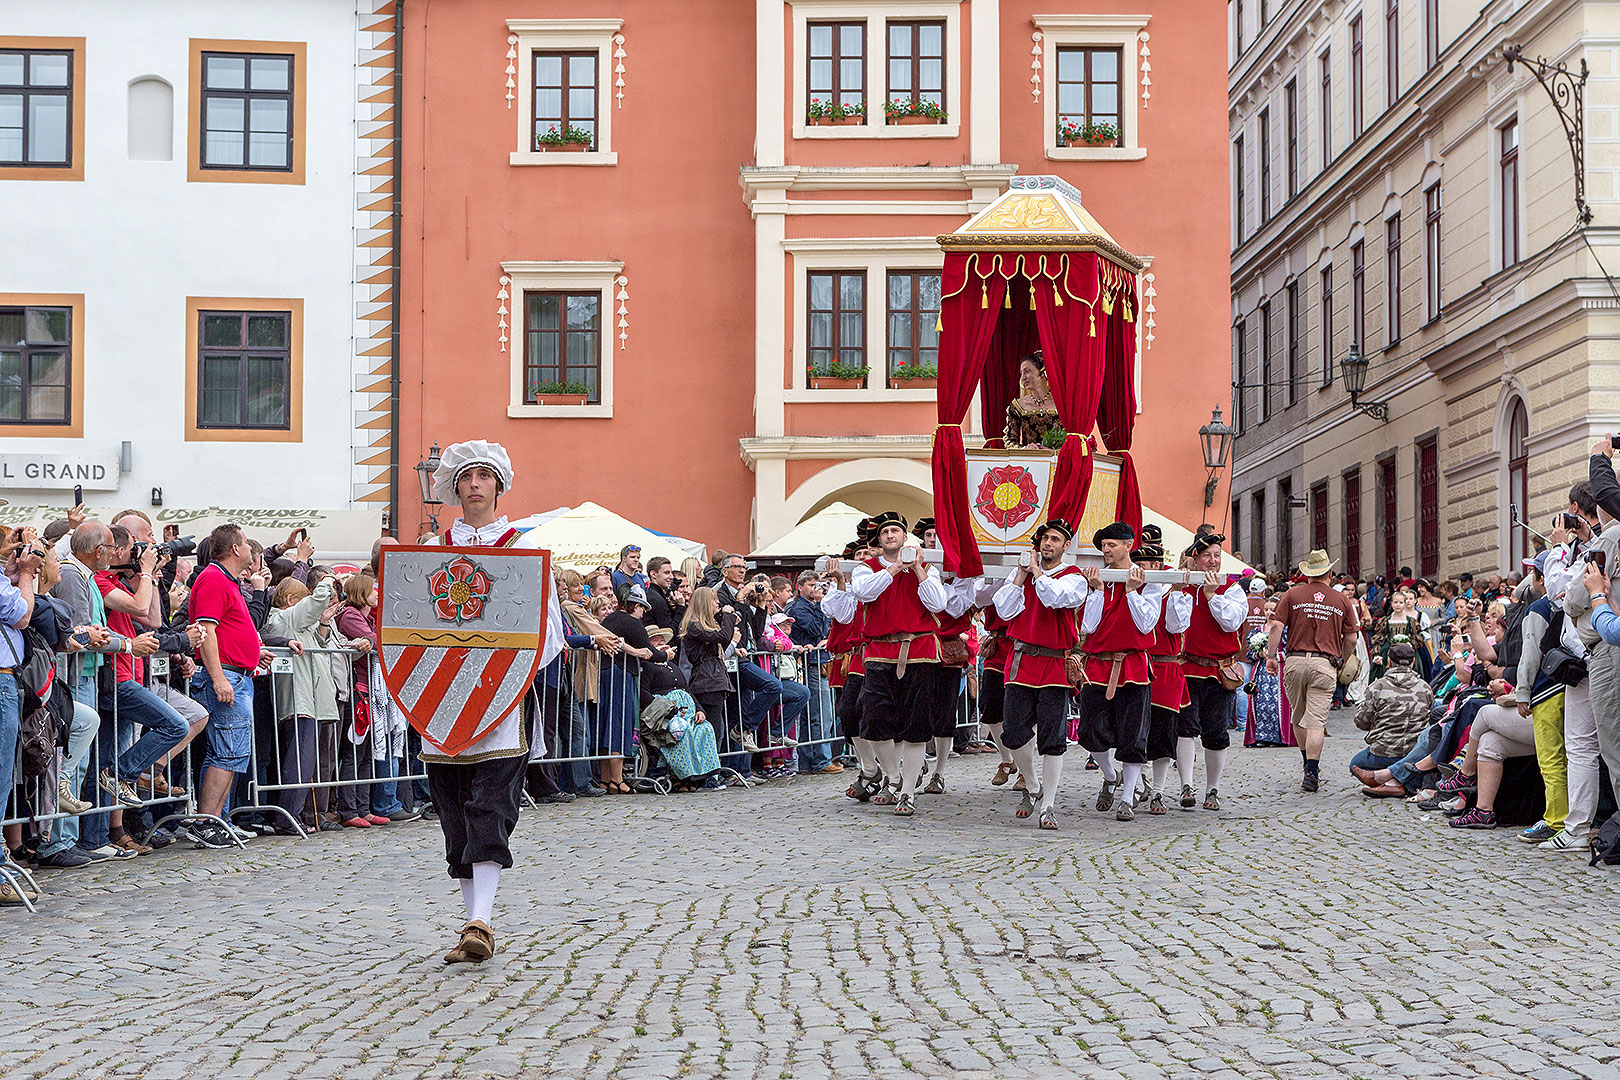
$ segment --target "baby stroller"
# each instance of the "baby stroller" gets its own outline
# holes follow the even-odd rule
[[[713,726],[697,720],[697,704],[687,691],[677,689],[657,697],[642,711],[639,724],[640,733],[637,771],[659,794],[668,794],[677,784],[692,788],[719,771],[720,766]],[[670,776],[658,776],[660,763]]]

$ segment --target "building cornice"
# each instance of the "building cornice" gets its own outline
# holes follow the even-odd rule
[[[909,191],[932,190],[963,191],[994,187],[998,192],[1004,189],[1019,167],[1011,164],[972,166],[857,167],[745,166],[740,169],[739,178],[747,205],[752,208],[763,196],[770,200],[781,200],[785,192],[836,191]]]
[[[1606,279],[1571,278],[1564,280],[1474,329],[1447,341],[1424,357],[1426,364],[1439,378],[1449,381],[1483,363],[1498,361],[1505,346],[1539,335],[1584,312],[1599,311],[1620,312],[1620,304]]]
[[[928,435],[892,435],[888,436],[788,436],[739,439],[742,460],[751,468],[761,460],[842,460],[858,458],[878,458],[929,459],[932,452],[932,437]],[[981,444],[983,440],[969,437],[966,441],[971,445]]]

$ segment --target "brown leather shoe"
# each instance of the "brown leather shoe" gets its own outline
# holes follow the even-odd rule
[[[1407,793],[1403,786],[1398,782],[1392,780],[1380,785],[1368,785],[1362,790],[1363,795],[1372,798],[1382,798],[1405,797]]]
[[[111,841],[112,846],[128,851],[132,851],[138,856],[152,853],[153,849],[138,842],[127,833],[115,841]]]
[[[1369,788],[1379,786],[1377,781],[1375,780],[1373,771],[1357,766],[1351,766],[1351,771],[1355,778]]]
[[[176,797],[183,796],[187,793],[184,788],[177,786],[171,786],[161,774],[152,773],[141,776],[136,783],[137,791],[143,793],[149,792],[156,797]]]
[[[445,954],[443,958],[445,963],[481,963],[494,954],[494,940],[491,928],[481,920],[467,922],[461,933],[461,939],[457,946]]]

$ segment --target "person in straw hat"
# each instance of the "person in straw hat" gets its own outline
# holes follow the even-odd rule
[[[1279,600],[1270,623],[1265,667],[1270,674],[1277,675],[1279,646],[1286,630],[1289,655],[1283,682],[1290,708],[1293,730],[1304,757],[1301,792],[1318,791],[1319,762],[1324,741],[1327,718],[1344,658],[1352,654],[1359,626],[1355,608],[1349,598],[1330,584],[1334,562],[1324,550],[1316,549],[1298,567],[1305,580],[1289,589]]]

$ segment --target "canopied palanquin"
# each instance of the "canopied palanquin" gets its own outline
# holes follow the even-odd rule
[[[1141,531],[1141,500],[1130,450],[1136,411],[1136,340],[1137,276],[1145,264],[1116,243],[1083,206],[1079,190],[1054,176],[1018,176],[1002,196],[953,233],[937,238],[945,253],[941,303],[937,426],[931,455],[937,528],[947,569],[963,576],[980,573],[985,555],[1004,556],[1025,547],[1035,527],[1051,516],[1077,525],[1076,549],[1089,549],[1092,531],[1113,520],[1125,520]],[[1018,362],[1040,348],[1058,417],[1065,433],[1058,451],[1002,448],[1000,438],[988,439],[985,450],[966,451],[961,425],[978,390],[983,431],[999,436],[1007,405],[1018,396]]]

